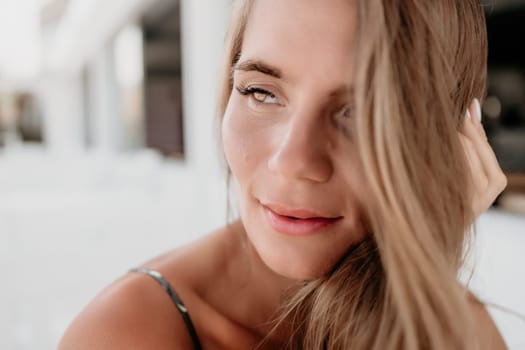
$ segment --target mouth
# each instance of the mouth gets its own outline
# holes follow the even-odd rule
[[[297,208],[291,208],[277,203],[263,202],[259,202],[263,207],[267,208],[277,214],[281,216],[298,219],[337,219],[342,217],[340,216],[335,216],[324,213],[320,210],[313,209]]]
[[[261,203],[261,208],[263,209],[266,220],[273,229],[281,233],[296,236],[305,236],[323,232],[327,228],[333,225],[343,219],[343,216],[333,216],[327,215],[315,210],[305,209],[292,209],[286,208],[280,205],[272,204],[265,204]]]

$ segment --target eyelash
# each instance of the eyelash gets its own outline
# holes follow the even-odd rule
[[[349,106],[345,106],[339,110],[343,118],[347,119],[352,117],[354,113],[354,108]]]
[[[246,96],[250,95],[256,103],[261,104],[265,104],[259,101],[252,96],[256,93],[260,93],[266,95],[271,98],[277,97],[271,92],[261,88],[248,86],[249,87],[237,86],[236,89],[241,95]],[[337,114],[341,115],[343,119],[351,119],[354,114],[354,108],[350,106],[344,106],[339,108]],[[348,132],[347,128],[336,123],[336,127],[346,133]]]
[[[251,95],[257,103],[262,103],[252,96],[256,93],[260,93],[266,95],[271,98],[275,98],[276,96],[272,93],[264,89],[257,87],[245,87],[239,86],[235,88],[241,95],[246,96]]]

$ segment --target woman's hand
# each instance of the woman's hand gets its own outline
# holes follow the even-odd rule
[[[487,137],[481,123],[481,110],[479,102],[476,98],[471,104],[469,108],[464,122],[459,134],[460,138],[465,150],[472,175],[474,190],[472,207],[475,218],[489,208],[499,194],[503,191],[507,184],[507,178],[500,167],[495,155],[487,140]]]

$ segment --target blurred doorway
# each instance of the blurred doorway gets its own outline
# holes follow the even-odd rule
[[[509,182],[507,189],[503,194],[499,201],[502,206],[511,210],[525,213],[525,47],[522,42],[525,35],[525,0],[503,0],[486,7],[487,25],[489,45],[488,79],[487,96],[483,108],[483,122],[487,135],[502,168],[506,172]]]
[[[144,85],[145,109],[145,136],[146,146],[157,149],[163,154],[170,157],[179,158],[184,158],[184,146],[182,102],[181,53],[180,10],[179,2],[169,1],[161,1],[147,12],[143,18],[144,64],[145,68]]]

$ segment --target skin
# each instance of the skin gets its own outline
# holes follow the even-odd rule
[[[311,278],[325,274],[351,245],[363,237],[366,228],[361,218],[365,183],[356,169],[355,154],[351,136],[351,95],[346,82],[351,81],[349,63],[354,30],[352,21],[348,21],[348,12],[356,11],[348,1],[334,0],[326,7],[326,0],[309,1],[307,7],[302,0],[267,0],[257,2],[251,13],[239,63],[262,62],[280,71],[279,78],[267,70],[253,69],[254,65],[238,65],[233,73],[234,87],[222,124],[224,151],[237,186],[241,220],[214,232],[188,246],[172,251],[143,264],[161,272],[174,287],[188,308],[204,349],[253,349],[269,331],[269,323],[283,298],[283,293],[299,279]],[[191,341],[181,317],[166,294],[149,276],[128,273],[104,290],[83,310],[66,331],[58,349],[192,349]],[[504,176],[488,144],[481,124],[477,120],[475,107],[470,107],[470,114],[459,134],[470,162],[477,195],[473,204],[477,215],[487,208],[504,187]],[[274,230],[266,218],[261,203],[288,208],[299,208],[317,211],[327,216],[342,217],[339,221],[319,234],[300,237],[285,235]],[[472,302],[479,319],[480,335],[489,349],[505,349],[505,345],[482,304]],[[266,348],[274,349],[287,339],[286,335],[279,335]],[[269,93],[239,93],[248,87],[256,87]]]
[[[499,165],[495,155],[489,143],[481,122],[481,113],[479,101],[475,100],[470,106],[466,114],[465,121],[460,131],[459,136],[465,150],[473,180],[474,190],[472,206],[475,217],[488,209],[496,197],[504,190],[507,185],[507,179]]]
[[[238,185],[238,195],[241,217],[250,241],[267,266],[282,275],[295,279],[307,279],[323,275],[339,260],[352,244],[362,239],[364,235],[360,202],[363,184],[351,135],[351,87],[347,85],[351,78],[350,54],[353,41],[354,23],[347,20],[348,13],[355,13],[353,2],[339,1],[327,8],[321,1],[313,2],[306,12],[301,2],[280,1],[269,6],[264,2],[256,2],[247,26],[240,60],[234,69],[233,80],[234,88],[223,120],[222,131],[225,154]],[[320,213],[326,217],[343,217],[320,234],[300,238],[278,233],[268,222],[263,205],[276,210],[280,208],[301,209]],[[249,62],[258,62],[262,65],[273,67],[281,72],[280,78],[245,65]],[[300,13],[299,25],[289,25],[289,13]],[[262,90],[252,95],[244,95],[237,90],[253,88]],[[275,24],[269,26],[266,20],[272,16]]]

